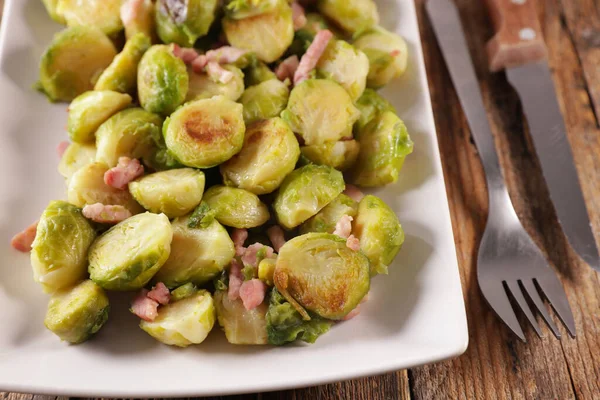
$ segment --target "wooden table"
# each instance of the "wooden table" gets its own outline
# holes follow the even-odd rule
[[[544,324],[544,338],[540,339],[525,320],[521,319],[528,343],[523,343],[510,333],[485,304],[476,283],[475,256],[487,216],[487,195],[482,168],[465,119],[424,11],[424,0],[417,0],[423,43],[446,180],[470,331],[470,344],[466,353],[457,359],[404,371],[317,387],[279,392],[226,397],[230,399],[292,399],[296,400],[347,399],[510,399],[600,399],[600,276],[577,258],[569,247],[559,226],[523,121],[519,100],[502,74],[488,74],[483,47],[492,34],[481,0],[458,0],[496,139],[502,164],[518,214],[527,229],[557,267],[574,313],[578,334],[577,339],[570,339],[561,324],[563,339],[557,341]],[[559,99],[568,127],[568,131],[594,230],[600,231],[600,183],[600,0],[538,0],[541,19],[545,33]],[[20,400],[46,400],[50,397],[0,393],[1,399]]]

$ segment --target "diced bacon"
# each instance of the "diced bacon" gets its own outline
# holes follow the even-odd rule
[[[104,174],[104,182],[108,185],[115,188],[123,190],[127,188],[128,183],[143,175],[144,172],[144,168],[138,160],[127,157],[120,157],[117,166],[110,169]]]
[[[96,203],[94,204],[84,206],[82,213],[85,217],[95,222],[110,224],[116,224],[132,216],[132,214],[126,207],[119,205],[105,205],[101,203]]]
[[[59,157],[60,158],[62,158],[63,155],[69,146],[71,144],[67,141],[62,141],[57,145],[56,150]]]
[[[364,194],[359,188],[355,186],[350,184],[346,184],[345,189],[343,193],[345,194],[354,200],[358,202],[360,202],[365,195]]]
[[[229,64],[237,61],[248,53],[248,51],[230,46],[223,46],[213,50],[210,50],[203,55],[198,56],[191,64],[195,72],[200,73],[204,71],[208,66],[209,63],[214,62],[218,64]]]
[[[28,252],[31,250],[31,246],[35,239],[38,221],[36,221],[21,232],[12,237],[11,246],[15,249],[21,252]]]
[[[360,249],[360,240],[353,235],[351,235],[347,238],[346,245],[347,247],[354,251],[359,251]]]
[[[152,299],[147,296],[149,293],[147,289],[142,289],[134,299],[131,305],[131,312],[136,315],[143,320],[151,322],[157,317],[158,313],[158,309],[159,303]]]
[[[352,217],[348,215],[343,215],[336,224],[335,230],[334,230],[333,234],[336,235],[340,236],[344,238],[349,238],[352,228],[351,222],[354,221]]]
[[[257,279],[253,279],[246,281],[244,281],[239,290],[239,296],[241,299],[246,310],[251,310],[255,308],[261,304],[264,300],[266,292],[267,287],[261,280]]]
[[[306,25],[307,21],[305,14],[304,8],[296,1],[294,1],[291,5],[292,11],[292,15],[294,27],[295,32],[296,31],[300,29]]]
[[[265,258],[274,258],[274,252],[273,248],[264,245],[260,243],[254,243],[246,248],[245,252],[242,256],[242,261],[244,266],[257,267],[259,261],[257,255],[258,251],[259,251],[264,247],[266,250]]]
[[[162,305],[168,304],[170,300],[170,291],[163,282],[160,282],[152,288],[152,290],[147,293],[147,297],[157,302]]]
[[[125,0],[122,5],[120,9],[120,17],[125,27],[135,21],[138,17],[143,5],[144,0]]]
[[[194,59],[191,63],[192,68],[195,73],[203,73],[208,62],[206,55],[201,55]]]
[[[206,71],[208,75],[213,81],[225,84],[229,82],[234,78],[234,74],[230,71],[223,68],[219,63],[210,61],[206,66]]]
[[[176,44],[173,44],[173,55],[174,55],[182,60],[186,64],[191,64],[199,55],[197,51],[195,49],[191,48],[183,48]]]
[[[322,30],[317,33],[313,41],[301,59],[298,67],[294,75],[294,84],[296,85],[308,78],[309,74],[316,66],[319,60],[333,36],[332,32],[328,30]]]
[[[299,65],[299,60],[296,55],[292,55],[281,62],[276,68],[274,72],[276,76],[280,81],[284,81],[287,79],[293,80],[296,71]]]
[[[279,252],[280,248],[286,243],[284,232],[279,225],[274,225],[267,230],[267,234],[274,248],[275,252]]]
[[[396,50],[391,51],[390,54],[392,57],[396,57],[400,55],[401,53],[401,51],[396,49]]]
[[[359,315],[360,311],[360,304],[344,317],[343,316],[342,321],[346,321],[351,319]]]
[[[233,259],[230,265],[229,278],[228,296],[231,301],[239,299],[239,292],[241,287],[243,283],[243,276],[241,270],[242,268],[239,262],[235,259]]]
[[[242,256],[246,250],[244,246],[245,241],[248,237],[248,231],[245,229],[234,229],[234,230],[231,235],[232,240],[234,243],[235,248],[236,252],[236,256]]]

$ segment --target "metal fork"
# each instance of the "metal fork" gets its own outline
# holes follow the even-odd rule
[[[479,250],[477,265],[477,273],[479,285],[484,297],[492,308],[517,336],[525,342],[525,337],[509,299],[509,292],[539,336],[543,335],[525,296],[526,295],[546,322],[556,337],[560,338],[560,332],[552,320],[541,297],[540,292],[545,296],[566,327],[571,336],[575,337],[575,323],[563,288],[555,273],[549,266],[542,253],[524,229],[515,212],[502,176],[491,130],[487,117],[478,82],[461,25],[459,12],[451,0],[429,0],[425,6],[433,24],[433,28],[467,119],[481,158],[487,180],[489,197],[489,215]]]

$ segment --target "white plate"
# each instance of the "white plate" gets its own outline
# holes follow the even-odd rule
[[[291,345],[283,347],[244,347],[229,345],[217,328],[202,345],[185,349],[163,346],[136,327],[138,320],[126,310],[129,295],[115,295],[109,321],[96,338],[82,345],[70,346],[62,343],[42,326],[48,298],[33,281],[28,257],[10,248],[9,241],[12,235],[36,219],[51,199],[64,198],[64,184],[56,169],[58,159],[54,147],[65,138],[66,104],[52,104],[30,87],[36,81],[39,57],[60,26],[50,21],[39,0],[7,0],[1,32],[0,63],[0,168],[2,175],[0,194],[0,390],[81,396],[151,397],[216,395],[273,390],[319,384],[406,368],[459,355],[466,349],[468,340],[466,319],[444,182],[431,108],[414,5],[411,0],[386,0],[378,2],[383,25],[403,35],[409,43],[411,56],[408,75],[384,90],[384,95],[393,102],[408,126],[415,144],[415,152],[407,159],[400,183],[374,191],[396,210],[406,232],[406,241],[388,276],[380,276],[373,281],[370,298],[357,318],[337,325],[313,345]]]

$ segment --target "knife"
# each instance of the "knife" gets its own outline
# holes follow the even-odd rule
[[[495,36],[486,44],[491,71],[498,71],[505,69],[508,80],[518,93],[528,122],[535,149],[541,164],[543,174],[560,223],[569,242],[582,259],[595,269],[600,271],[600,260],[570,146],[567,138],[564,120],[560,110],[547,60],[547,52],[536,10],[535,0],[486,0],[496,32]]]

